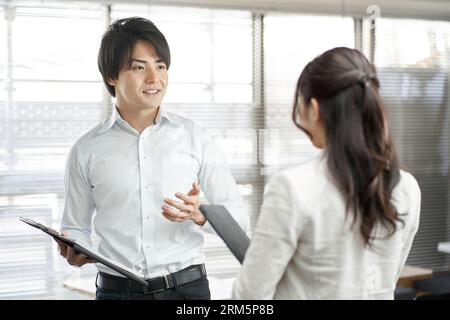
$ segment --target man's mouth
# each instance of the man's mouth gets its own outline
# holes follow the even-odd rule
[[[146,90],[143,90],[142,93],[147,94],[156,94],[160,92],[162,90],[154,89],[150,89]]]

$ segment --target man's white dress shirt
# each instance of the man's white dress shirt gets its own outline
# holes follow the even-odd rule
[[[264,200],[254,233],[242,267],[234,284],[233,298],[238,299],[393,299],[394,289],[409,252],[419,224],[421,197],[420,188],[412,175],[400,170],[400,181],[393,191],[393,202],[405,224],[398,223],[398,230],[391,238],[386,238],[387,231],[380,227],[375,229],[375,234],[378,238],[373,243],[374,249],[365,248],[359,227],[358,220],[352,230],[353,215],[350,211],[346,219],[345,201],[341,193],[329,177],[326,162],[322,154],[305,164],[276,174],[269,182],[265,190]]]
[[[203,231],[214,233],[208,221],[202,228],[190,220],[179,223],[173,222],[163,217],[161,206],[165,197],[182,202],[174,196],[176,192],[187,193],[197,181],[210,204],[223,204],[245,231],[249,225],[249,217],[243,211],[242,197],[220,151],[212,138],[208,136],[207,131],[191,120],[168,112],[161,108],[153,125],[147,128],[140,134],[120,117],[115,107],[111,116],[84,135],[74,144],[67,160],[65,186],[65,202],[61,229],[70,236],[89,246],[92,224],[100,240],[98,251],[109,258],[144,274],[149,278],[175,272],[193,264],[203,263],[205,258],[202,248],[204,240]],[[98,263],[98,270],[115,275],[121,275]]]

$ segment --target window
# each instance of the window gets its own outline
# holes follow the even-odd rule
[[[376,25],[376,43],[374,56],[381,85],[381,93],[389,116],[390,126],[402,166],[416,177],[422,192],[422,201],[420,226],[407,261],[408,264],[431,268],[435,270],[448,270],[449,258],[437,251],[437,243],[448,240],[450,235],[449,207],[448,203],[449,193],[449,104],[450,22],[381,18]],[[368,35],[369,29],[366,25],[364,36]]]
[[[63,180],[65,161],[68,151],[77,138],[100,121],[102,113],[102,84],[100,75],[96,74],[96,56],[101,35],[104,30],[102,12],[97,5],[97,10],[88,10],[79,4],[50,5],[46,7],[31,4],[9,9],[6,18],[2,7],[0,35],[1,49],[12,54],[0,54],[0,80],[1,84],[0,103],[1,112],[0,117],[1,128],[0,149],[0,233],[1,260],[0,271],[0,298],[13,297],[29,298],[36,297],[55,298],[62,289],[61,278],[69,268],[58,255],[54,242],[46,236],[29,228],[18,220],[18,216],[27,216],[57,227],[63,202]]]
[[[264,61],[265,81],[264,86],[266,106],[265,113],[266,144],[264,146],[264,173],[269,175],[276,171],[304,162],[319,152],[314,148],[306,135],[295,127],[291,119],[291,115],[293,104],[296,84],[302,70],[307,63],[326,50],[339,46],[354,47],[353,19],[328,16],[310,16],[302,15],[270,14],[265,17],[264,22]]]

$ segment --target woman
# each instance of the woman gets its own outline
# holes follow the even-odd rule
[[[240,299],[393,299],[395,286],[411,247],[413,239],[418,229],[421,197],[419,186],[412,175],[399,169],[397,157],[388,129],[375,69],[359,51],[347,48],[335,48],[322,54],[307,65],[298,80],[292,116],[295,124],[308,135],[315,147],[323,149],[320,155],[307,163],[275,175],[267,185],[261,211],[251,244],[233,288],[233,298]]]

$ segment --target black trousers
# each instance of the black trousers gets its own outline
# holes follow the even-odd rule
[[[135,292],[127,290],[113,290],[97,287],[96,296],[96,300],[209,300],[211,299],[208,279],[206,275],[199,279],[182,285],[175,285],[174,287],[158,292],[145,294],[141,292]]]

